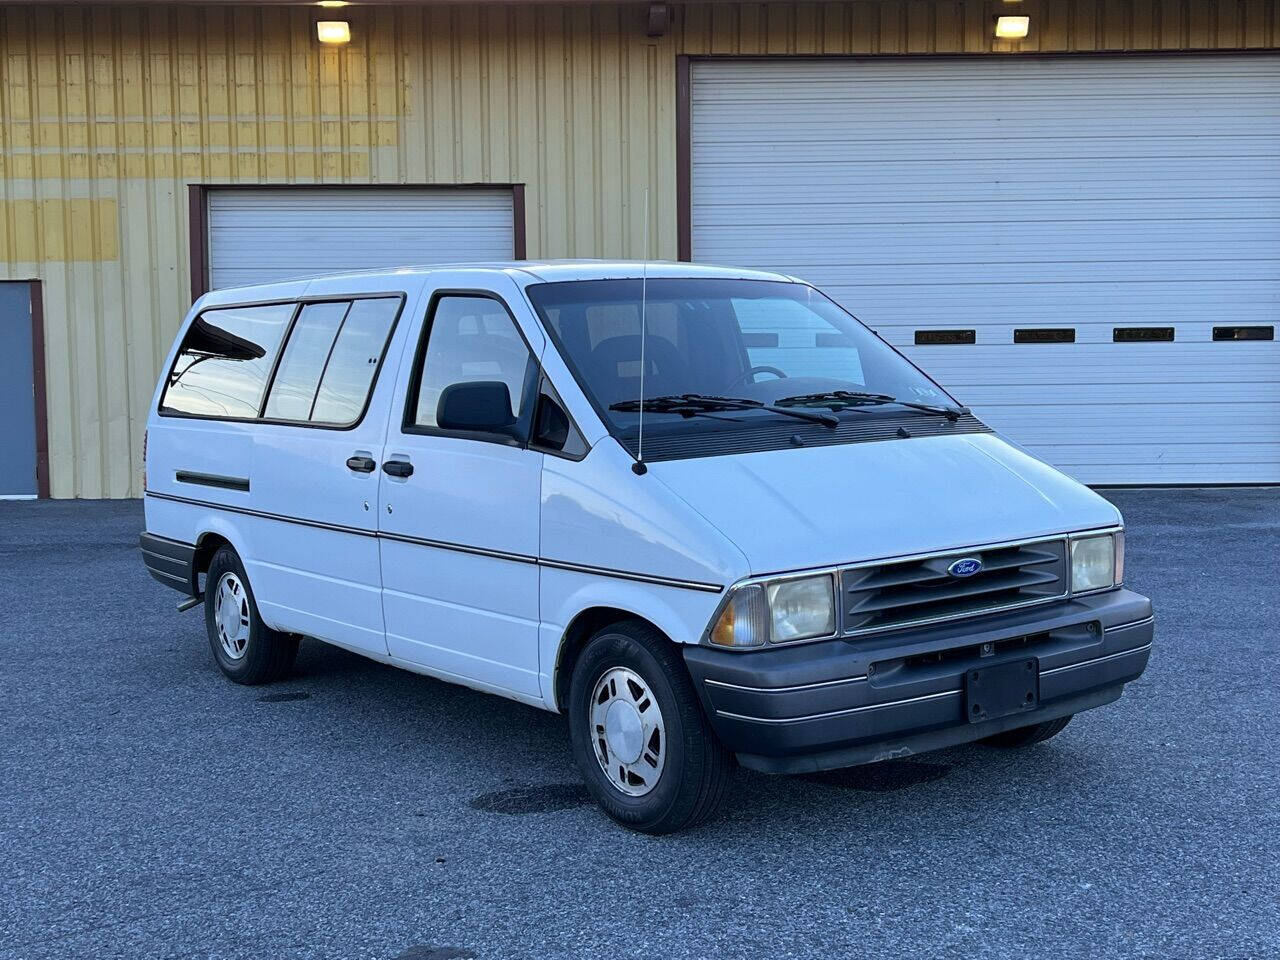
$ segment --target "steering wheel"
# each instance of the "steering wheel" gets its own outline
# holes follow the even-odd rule
[[[758,365],[750,368],[729,384],[730,388],[736,387],[742,384],[753,383],[756,375],[760,373],[768,373],[773,375],[780,379],[788,378],[788,374],[776,367],[771,365]]]

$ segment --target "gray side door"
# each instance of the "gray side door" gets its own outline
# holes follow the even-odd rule
[[[26,282],[0,281],[0,437],[4,437],[3,454],[0,458],[0,498],[33,497],[37,495],[37,452],[30,283]]]

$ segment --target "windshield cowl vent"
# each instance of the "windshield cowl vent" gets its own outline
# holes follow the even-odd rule
[[[652,462],[768,451],[882,441],[908,442],[924,437],[993,432],[969,412],[952,421],[944,416],[920,411],[889,408],[864,409],[840,415],[840,423],[834,428],[751,412],[740,414],[731,411],[720,416],[738,419],[700,420],[697,430],[688,430],[679,422],[658,423],[658,418],[646,420],[644,452],[646,461]],[[636,455],[636,438],[628,434],[621,440],[632,455]]]

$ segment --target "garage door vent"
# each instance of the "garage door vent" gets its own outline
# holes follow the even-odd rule
[[[1253,341],[1264,340],[1269,341],[1274,339],[1274,326],[1238,326],[1236,327],[1214,327],[1213,336],[1214,341],[1243,341],[1248,340]]]
[[[1174,342],[1175,338],[1174,327],[1118,327],[1113,329],[1113,342]]]
[[[971,345],[976,343],[976,333],[975,329],[959,330],[946,330],[930,329],[928,330],[916,330],[914,336],[914,344],[919,345]]]
[[[1014,343],[1075,343],[1075,330],[1071,328],[1019,328],[1014,330]]]

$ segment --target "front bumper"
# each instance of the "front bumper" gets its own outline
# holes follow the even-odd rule
[[[692,645],[684,647],[685,659],[715,732],[744,766],[765,772],[786,773],[832,769],[941,748],[1086,710],[1118,699],[1124,684],[1140,676],[1149,660],[1154,622],[1149,599],[1122,589],[1017,611],[875,636],[832,640],[742,653]],[[1037,709],[979,723],[968,723],[964,684],[965,671],[1032,656],[1038,661],[1039,700]]]

